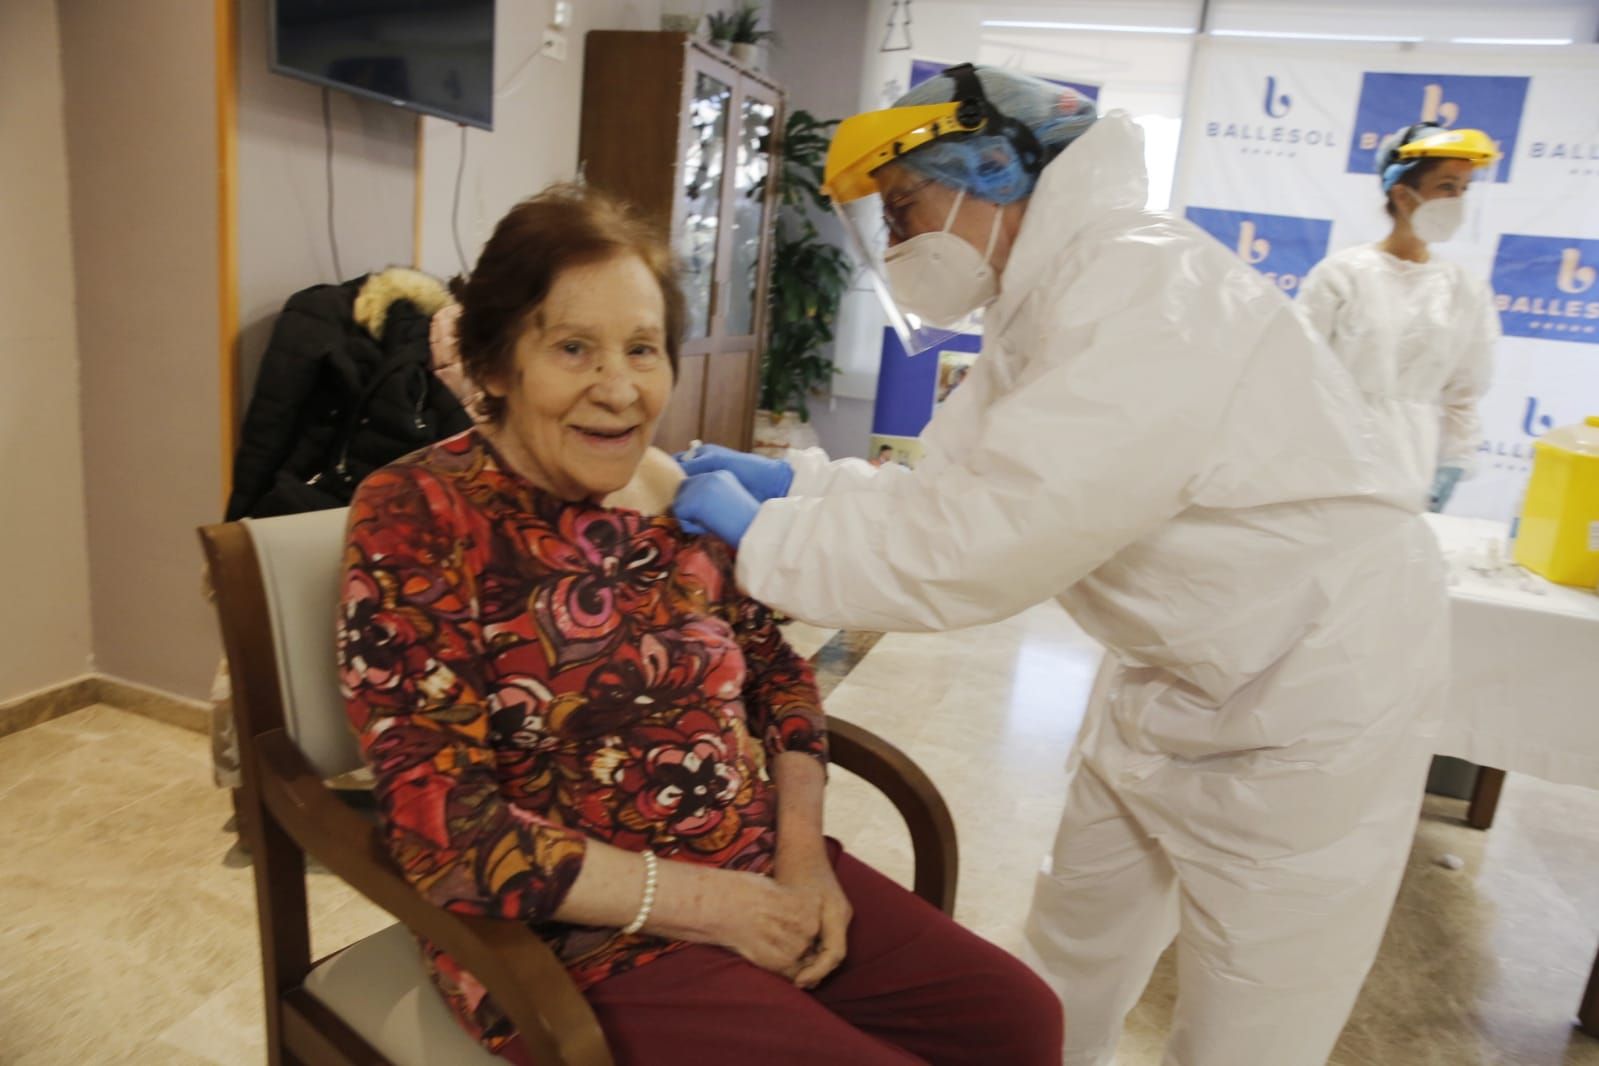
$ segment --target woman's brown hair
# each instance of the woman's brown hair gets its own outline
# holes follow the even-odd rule
[[[641,259],[659,283],[665,306],[666,348],[675,377],[687,311],[672,256],[664,237],[625,203],[592,187],[562,182],[514,206],[497,225],[469,276],[452,279],[451,290],[462,306],[458,327],[458,346],[464,371],[479,385],[510,379],[518,337],[546,298],[555,279],[564,270],[631,253]],[[504,417],[505,400],[485,392],[480,402],[481,413],[496,423]]]

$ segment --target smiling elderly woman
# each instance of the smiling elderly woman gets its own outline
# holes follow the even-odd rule
[[[684,310],[665,244],[615,203],[590,190],[560,185],[511,210],[459,292],[462,365],[484,392],[485,424],[378,470],[356,492],[347,538],[339,650],[348,711],[376,777],[388,848],[407,876],[433,902],[459,912],[531,923],[550,943],[591,1002],[619,1063],[1058,1063],[1063,1028],[1057,998],[1021,964],[850,857],[821,833],[826,729],[811,671],[785,644],[768,611],[735,588],[728,546],[606,500],[633,480],[672,389]],[[474,978],[430,944],[423,950],[456,1017],[487,1046],[516,1063],[529,1061],[514,1032]]]

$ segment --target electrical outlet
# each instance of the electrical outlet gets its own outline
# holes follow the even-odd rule
[[[570,26],[572,14],[572,3],[568,0],[556,0],[552,8],[550,23],[551,28],[564,30]]]
[[[557,62],[564,62],[567,57],[567,40],[565,34],[555,30],[544,30],[540,54]]]

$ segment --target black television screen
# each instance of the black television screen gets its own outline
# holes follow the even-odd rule
[[[272,12],[271,66],[274,71],[484,129],[492,129],[494,0],[275,0]]]

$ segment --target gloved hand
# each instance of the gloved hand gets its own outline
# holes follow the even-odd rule
[[[793,482],[794,474],[791,465],[785,461],[733,450],[722,446],[701,444],[676,456],[678,462],[690,477],[715,471],[727,471],[733,474],[757,503],[786,496]]]
[[[1463,468],[1445,465],[1437,469],[1430,493],[1429,508],[1433,513],[1442,512],[1447,505],[1464,473]]]
[[[673,512],[685,530],[695,534],[712,533],[737,549],[761,505],[729,470],[715,470],[706,473],[689,476],[679,486],[673,506]]]

